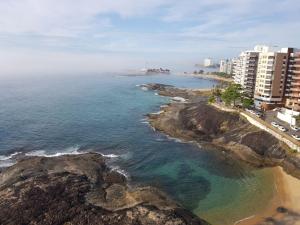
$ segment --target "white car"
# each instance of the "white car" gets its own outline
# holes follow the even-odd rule
[[[286,132],[288,130],[286,128],[282,126],[278,126],[278,129],[283,132]]]
[[[292,125],[290,126],[292,130],[297,131],[300,129],[300,128]]]
[[[296,135],[298,134],[293,134],[292,137],[297,140],[299,141],[300,140],[300,136]]]
[[[280,125],[275,122],[271,122],[271,125],[275,127],[280,127],[278,126]]]

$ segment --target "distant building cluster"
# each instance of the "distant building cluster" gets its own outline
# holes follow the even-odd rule
[[[233,73],[232,69],[233,71],[233,66],[235,61],[234,60],[236,59],[229,60],[231,59],[227,59],[225,60],[221,60],[220,63],[220,68],[219,72],[228,74],[232,74]]]
[[[283,48],[278,51],[273,50],[267,46],[257,46],[252,50],[244,51],[236,58],[232,60],[222,60],[220,64],[220,72],[228,73],[233,75],[234,82],[241,85],[246,93],[251,97],[254,98],[255,106],[258,108],[271,109],[280,106],[284,106],[289,109],[300,111],[300,49],[292,48]]]

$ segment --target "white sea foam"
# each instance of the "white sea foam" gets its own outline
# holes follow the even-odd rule
[[[129,173],[117,166],[114,166],[110,168],[112,169],[111,170],[115,171],[121,174],[126,177],[127,181],[128,180],[130,179],[130,175],[128,174]]]
[[[3,161],[11,159],[15,156],[19,154],[21,154],[21,152],[16,152],[14,153],[13,153],[8,156],[0,155],[0,161]]]
[[[186,99],[181,97],[173,97],[172,100],[176,102],[186,102]]]
[[[79,146],[75,146],[67,148],[60,152],[52,153],[54,154],[48,153],[44,150],[39,150],[26,153],[24,154],[27,156],[34,156],[51,157],[56,157],[64,155],[75,155],[82,154],[85,152],[80,152],[78,151],[80,147]]]
[[[160,110],[160,111],[152,113],[150,114],[155,115],[159,115],[165,112],[162,110]]]
[[[11,166],[15,164],[17,162],[11,161],[0,161],[0,168],[10,167]]]
[[[104,156],[102,157],[111,158],[117,158],[121,156],[114,154],[104,154],[100,153],[100,155]]]
[[[166,135],[167,139],[174,141],[178,143],[195,143],[192,141],[187,141],[177,138],[172,137],[168,135]]]

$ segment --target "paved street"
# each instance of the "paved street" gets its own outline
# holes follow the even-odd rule
[[[283,133],[289,134],[291,136],[293,134],[295,134],[300,135],[300,131],[295,131],[291,129],[289,124],[283,121],[278,119],[277,116],[277,112],[275,111],[267,111],[266,113],[265,111],[264,117],[261,119],[263,119],[270,124],[274,121],[275,122],[286,128],[288,131]]]

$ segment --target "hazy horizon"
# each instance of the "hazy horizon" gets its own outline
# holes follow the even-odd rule
[[[217,60],[234,57],[242,50],[252,49],[255,44],[262,44],[284,47],[299,47],[300,25],[300,3],[296,0],[197,0],[178,1],[172,0],[121,0],[117,1],[97,0],[79,0],[75,2],[68,0],[55,1],[49,0],[8,0],[0,2],[0,76],[7,76],[24,74],[60,74],[114,72],[142,69],[146,64],[155,67],[167,67],[173,70],[193,70],[194,63],[201,63],[204,58],[211,57]]]

